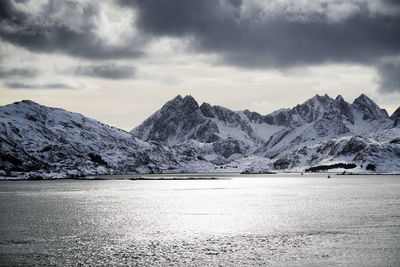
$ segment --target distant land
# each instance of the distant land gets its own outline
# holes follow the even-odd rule
[[[56,108],[48,107],[26,100],[0,107],[0,176],[4,178],[26,179],[71,178],[93,175],[151,173],[236,172],[251,173],[325,171],[355,173],[400,173],[400,106],[391,116],[367,96],[363,94],[351,103],[346,102],[340,95],[335,98],[324,95],[317,95],[291,109],[281,109],[266,115],[247,110],[235,111],[219,106],[214,106],[207,103],[198,104],[192,96],[178,96],[168,102],[140,125],[129,132],[107,125],[79,114]]]

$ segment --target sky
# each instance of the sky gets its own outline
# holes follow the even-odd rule
[[[400,106],[400,1],[396,0],[160,0],[105,0],[95,1],[49,0],[0,0],[0,106],[25,99],[30,99],[44,105],[64,108],[126,130],[131,130],[160,108],[167,101],[178,95],[192,95],[200,103],[205,102],[237,110],[247,109],[265,114],[302,103],[316,94],[327,94],[333,98],[340,94],[350,102],[364,92],[390,114]]]

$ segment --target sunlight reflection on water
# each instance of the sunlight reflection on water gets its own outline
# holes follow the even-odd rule
[[[80,181],[74,180],[18,182],[17,181],[0,182],[0,262],[9,265],[26,264],[49,265],[103,264],[186,265],[316,265],[356,265],[363,266],[400,265],[400,176],[335,176],[327,180],[325,176],[297,175],[243,176],[236,176],[231,179],[211,180],[136,180],[110,180]]]

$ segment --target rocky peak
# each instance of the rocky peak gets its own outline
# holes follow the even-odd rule
[[[322,95],[316,94],[315,96],[305,102],[304,104],[312,104],[317,106],[318,105],[325,104],[329,104],[333,99],[326,94],[321,96]]]
[[[258,122],[259,124],[263,118],[264,117],[260,115],[260,114],[256,112],[252,112],[247,109],[243,111],[243,113],[249,120],[253,122]]]
[[[390,117],[394,122],[394,125],[393,126],[395,127],[400,125],[400,106],[399,109],[398,107]]]
[[[339,95],[335,98],[335,102],[340,103],[341,103],[345,102],[344,98],[340,95]]]
[[[179,95],[174,98],[168,101],[163,105],[165,106],[170,105],[174,105],[182,103],[183,99],[181,95]]]
[[[235,124],[239,123],[241,119],[239,114],[238,113],[224,107],[220,106],[211,106],[211,105],[207,103],[203,103],[200,109],[202,113],[205,117],[211,118],[215,118],[225,123],[230,124]]]
[[[400,119],[400,107],[396,109],[390,117],[392,120],[396,120]]]
[[[240,121],[241,120],[240,115],[239,115],[235,112],[231,110],[221,106],[213,106],[214,113],[216,118],[221,121],[228,124],[238,124]]]
[[[351,104],[350,104],[344,100],[344,98],[340,95],[339,95],[335,98],[334,103],[334,104],[338,111],[341,115],[345,116],[346,119],[352,123],[354,123],[354,118],[353,114],[351,110]]]
[[[199,107],[197,101],[190,95],[188,95],[183,98],[183,103],[186,105]]]
[[[188,95],[183,98],[179,95],[168,102],[158,111],[140,125],[131,131],[135,135],[143,140],[153,140],[162,143],[173,144],[176,142],[185,141],[188,137],[193,135],[193,132],[197,126],[203,123],[206,119],[201,112],[198,103],[192,96]]]
[[[359,96],[359,97],[355,99],[353,104],[358,103],[356,104],[365,105],[371,105],[375,104],[373,100],[372,100],[367,96],[363,93]]]
[[[161,108],[160,113],[163,115],[172,115],[178,113],[189,115],[199,109],[199,106],[197,102],[192,96],[188,95],[183,98],[179,95],[173,99],[169,101]]]
[[[303,120],[306,122],[311,122],[321,117],[328,107],[330,106],[333,101],[332,97],[331,99],[327,94],[321,96],[317,94],[313,97],[302,104],[298,105],[292,109],[292,111],[293,115],[297,115]]]
[[[363,113],[363,120],[383,120],[388,118],[388,116],[387,112],[381,109],[380,108],[376,103],[367,96],[365,94],[361,94],[358,98],[355,99],[352,105],[355,109]]]
[[[212,106],[208,103],[204,103],[200,106],[200,110],[205,117],[211,118],[215,118],[213,111],[213,110]]]

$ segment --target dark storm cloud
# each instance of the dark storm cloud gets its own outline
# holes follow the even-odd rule
[[[17,77],[24,78],[32,78],[36,77],[38,73],[35,70],[27,68],[15,68],[9,69],[1,68],[0,66],[0,79],[3,78]]]
[[[98,26],[99,9],[95,1],[89,3],[72,1],[52,0],[43,5],[38,13],[29,13],[20,9],[10,0],[0,0],[0,35],[1,39],[8,42],[25,48],[33,52],[48,53],[59,52],[79,57],[93,59],[122,58],[130,58],[139,56],[142,53],[136,49],[134,44],[122,46],[110,45],[96,34],[96,30]]]
[[[199,51],[215,53],[220,56],[223,63],[246,67],[265,67],[282,68],[300,65],[319,64],[329,62],[372,63],[381,57],[400,53],[400,16],[390,16],[382,14],[372,14],[367,3],[356,2],[352,7],[357,11],[341,19],[344,11],[327,10],[327,15],[310,11],[299,10],[299,14],[293,13],[281,13],[279,9],[267,12],[258,7],[253,8],[251,16],[243,17],[240,10],[247,1],[217,1],[213,0],[193,1],[180,0],[162,1],[128,1],[120,0],[121,5],[129,6],[137,10],[139,15],[137,25],[142,31],[158,36],[164,36],[187,37],[192,38],[191,48]]]
[[[299,1],[285,0],[253,1],[231,0],[170,0],[166,1],[152,0],[115,0],[123,9],[130,8],[136,13],[132,28],[136,35],[129,44],[112,45],[98,35],[100,13],[99,2],[95,1],[51,0],[42,5],[35,13],[10,0],[0,0],[0,36],[2,40],[35,52],[46,53],[62,53],[76,57],[92,59],[109,59],[132,58],[145,55],[141,52],[150,40],[156,40],[160,37],[176,37],[188,41],[188,50],[201,53],[209,53],[215,55],[218,63],[248,68],[275,68],[279,69],[330,63],[345,63],[375,66],[381,75],[385,73],[379,65],[383,58],[400,56],[400,5],[398,0],[378,0],[374,1],[360,0],[331,0]],[[135,71],[115,66],[100,66],[79,67],[75,74],[112,79],[121,79],[133,77]]]
[[[349,1],[335,0],[329,1],[295,2],[286,0],[278,1],[268,1],[263,4],[254,4],[262,1],[220,0],[204,0],[198,1],[176,0],[163,1],[153,0],[115,0],[123,6],[133,8],[138,16],[133,27],[138,29],[143,41],[150,36],[157,37],[169,36],[186,38],[191,40],[189,48],[196,51],[216,54],[222,63],[245,67],[268,68],[283,68],[302,65],[319,64],[327,62],[345,62],[367,64],[375,62],[381,57],[400,53],[400,14],[390,15],[372,9],[371,3],[383,10],[394,10],[399,1],[392,0],[362,1]],[[40,8],[39,13],[32,14],[22,9],[9,0],[1,0],[0,5],[0,35],[3,40],[26,48],[30,50],[45,53],[60,52],[79,57],[95,59],[105,59],[135,57],[142,55],[134,42],[130,45],[110,45],[99,37],[96,33],[99,15],[99,4],[94,2],[50,0]]]
[[[75,90],[76,88],[72,86],[66,84],[60,83],[52,83],[39,85],[22,83],[18,82],[7,82],[5,83],[6,87],[7,87],[11,89],[55,89],[53,90],[62,89]]]
[[[135,74],[135,72],[134,68],[126,66],[118,66],[114,64],[105,64],[101,65],[85,66],[80,66],[76,68],[74,72],[76,75],[80,75],[108,79],[126,79],[133,78]]]
[[[396,61],[398,62],[393,62],[381,64],[378,66],[379,82],[379,89],[384,92],[400,92],[400,61]]]
[[[388,5],[388,7],[400,7],[400,1],[396,0],[382,0],[383,3]]]

